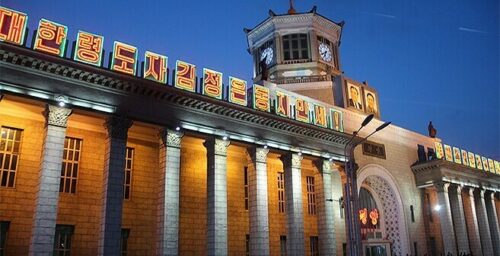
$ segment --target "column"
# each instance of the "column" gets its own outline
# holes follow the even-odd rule
[[[461,186],[454,186],[449,188],[449,195],[451,210],[453,218],[454,227],[455,227],[456,240],[458,248],[458,254],[469,254],[470,252],[469,245],[468,236],[465,218],[461,192],[462,188]]]
[[[301,167],[301,163],[303,158],[301,155],[294,153],[290,153],[281,157],[283,163],[285,175],[286,210],[287,214],[287,228],[288,232],[287,243],[287,256],[304,255],[305,251],[304,230],[303,208],[302,203],[302,190]]]
[[[160,144],[159,157],[161,174],[160,181],[160,185],[158,193],[157,216],[157,240],[156,255],[178,255],[179,227],[179,217],[180,173],[181,141],[183,133],[167,129],[160,129]]]
[[[478,224],[476,210],[474,195],[474,188],[469,187],[465,193],[466,197],[463,198],[463,203],[466,214],[466,218],[468,230],[470,249],[472,255],[482,255],[482,249],[481,244]]]
[[[268,213],[267,170],[267,155],[270,149],[256,147],[248,150],[248,154],[250,159],[248,166],[249,176],[249,204],[250,226],[250,255],[270,255],[269,242],[269,230]]]
[[[450,205],[449,197],[448,193],[449,183],[439,183],[435,185],[437,191],[437,195],[438,203],[440,207],[439,214],[441,230],[442,237],[444,248],[444,255],[450,253],[453,255],[457,255],[456,248],[457,248],[456,243],[454,230],[451,212]]]
[[[207,149],[207,223],[207,256],[223,256],[228,254],[227,235],[227,166],[226,162],[227,154],[227,148],[230,143],[230,141],[211,138],[206,140],[204,144]]]
[[[102,203],[99,238],[98,245],[98,256],[116,256],[121,255],[121,232],[124,176],[125,160],[126,146],[128,134],[128,129],[132,126],[132,121],[122,116],[112,116],[107,119],[105,126],[107,130],[105,159],[105,163],[103,177],[103,184]]]
[[[495,196],[493,191],[489,191],[485,196],[485,200],[488,218],[491,236],[492,244],[494,251],[498,254],[500,254],[500,241],[499,226],[496,208],[495,201]]]
[[[318,218],[319,240],[319,245],[320,255],[330,255],[336,252],[335,238],[334,207],[333,193],[332,182],[332,163],[328,160],[318,160],[316,164],[322,176],[322,185],[318,191],[320,194],[318,198]]]
[[[42,147],[42,151],[37,189],[35,193],[35,206],[29,251],[29,255],[51,256],[53,252],[55,231],[58,205],[60,180],[63,157],[64,144],[66,133],[67,121],[72,111],[69,109],[46,104],[45,117],[46,121],[44,141]]]
[[[477,218],[480,236],[481,244],[483,251],[483,255],[494,255],[489,224],[486,208],[485,201],[485,189],[477,189],[475,195],[475,202]]]

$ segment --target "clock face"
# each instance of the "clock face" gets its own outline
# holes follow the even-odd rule
[[[273,59],[273,49],[271,47],[267,47],[261,54],[260,58],[261,62],[263,59],[267,65],[271,64],[271,63]]]
[[[321,43],[319,46],[319,53],[321,57],[322,60],[327,62],[331,62],[332,60],[332,53],[328,45],[324,43]]]

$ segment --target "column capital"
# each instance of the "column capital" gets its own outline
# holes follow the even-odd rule
[[[314,163],[321,173],[326,174],[331,174],[333,170],[332,166],[333,164],[332,162],[326,159],[317,159],[319,160],[315,160]]]
[[[180,148],[181,146],[181,141],[184,134],[183,132],[173,130],[166,128],[161,128],[159,131],[159,136],[162,141],[163,145],[167,147],[171,147]]]
[[[443,192],[448,193],[448,188],[449,190],[450,183],[444,182],[437,182],[439,183],[435,183],[434,186],[438,192]]]
[[[46,104],[46,108],[44,112],[44,115],[46,119],[46,125],[50,125],[60,127],[66,128],[68,119],[72,112],[72,110],[68,108],[59,107],[54,105]]]
[[[213,151],[214,154],[217,155],[226,156],[227,154],[227,147],[229,146],[230,142],[229,140],[225,140],[214,138],[209,138],[208,140],[207,138],[203,144],[203,145],[207,148],[208,152]]]
[[[288,153],[281,156],[280,159],[283,163],[284,166],[291,165],[292,168],[301,168],[301,164],[303,159],[303,156],[298,154],[299,153]]]
[[[266,163],[267,161],[267,154],[269,153],[269,149],[268,148],[260,147],[250,147],[252,148],[248,148],[247,151],[248,157],[252,160],[250,161]]]
[[[485,198],[485,194],[486,190],[481,188],[479,188],[477,189],[479,197],[483,199]]]
[[[108,117],[105,123],[105,126],[108,132],[108,136],[111,138],[120,139],[126,140],[128,135],[128,129],[132,126],[133,122],[133,121],[129,119],[125,116],[117,116],[113,115],[113,116]]]

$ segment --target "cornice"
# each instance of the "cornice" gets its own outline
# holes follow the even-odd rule
[[[99,95],[100,99],[93,98],[93,100],[105,100],[119,108],[124,106],[123,100],[128,99],[139,102],[145,102],[159,106],[164,106],[169,109],[179,111],[179,116],[197,116],[212,120],[216,118],[256,129],[261,129],[291,138],[295,141],[310,141],[310,145],[329,145],[333,152],[338,152],[347,142],[349,138],[346,134],[285,118],[250,108],[215,99],[195,93],[188,92],[175,88],[170,85],[162,85],[138,77],[119,74],[103,68],[94,67],[58,57],[44,54],[26,48],[0,43],[0,70],[6,74],[12,70],[16,72],[11,74],[9,79],[17,79],[16,74],[29,76],[34,79],[48,78],[62,82],[48,85],[53,87],[35,88],[54,91],[54,88],[75,91],[85,87],[86,92],[91,92],[92,95]],[[166,125],[167,120],[150,120],[141,113],[134,114],[135,109],[131,109],[130,118],[140,121],[149,122],[160,125]],[[20,86],[38,86],[38,83],[21,84],[27,80],[23,77],[16,83]],[[1,80],[6,81],[4,76]],[[131,105],[127,100],[126,104]]]

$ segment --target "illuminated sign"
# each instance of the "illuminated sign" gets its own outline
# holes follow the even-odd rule
[[[215,98],[220,99],[222,99],[222,93],[223,89],[222,80],[222,73],[212,70],[205,68],[203,70],[203,79],[202,94]]]
[[[86,32],[80,30],[78,33],[73,60],[97,66],[100,66],[102,62],[103,45],[104,37]]]
[[[280,91],[276,91],[276,99],[275,110],[278,115],[286,117],[290,117],[290,100],[289,102],[290,97],[285,93]]]
[[[38,28],[34,45],[33,49],[40,51],[51,54],[60,56],[60,57],[64,56],[66,45],[67,31],[67,27],[63,25],[47,20],[41,18]]]
[[[376,226],[378,223],[379,217],[379,213],[377,209],[372,209],[368,214],[368,209],[366,208],[364,208],[359,210],[359,219],[362,224],[365,225],[368,223],[368,219],[370,219],[370,224],[374,226]]]
[[[147,51],[146,50],[145,55],[144,70],[143,75],[146,79],[161,83],[166,83],[167,71],[167,65],[168,59],[166,56]]]
[[[269,112],[270,110],[270,92],[268,88],[264,87],[265,86],[254,85],[253,89],[253,107],[256,109],[263,111]]]
[[[482,170],[483,170],[483,165],[481,159],[481,157],[480,156],[476,154],[475,156],[476,160],[476,165],[477,169]]]
[[[323,106],[314,104],[314,124],[326,128],[328,125],[327,121],[326,108]]]
[[[246,107],[251,99],[253,108],[261,111],[270,112],[271,105],[271,95],[276,96],[275,113],[280,116],[290,118],[320,127],[328,128],[340,132],[344,132],[342,111],[314,102],[309,103],[307,97],[299,98],[278,90],[271,91],[268,87],[254,85],[251,94],[247,89],[247,81],[229,76],[227,101]],[[204,68],[201,88],[197,88],[196,65],[177,60],[175,70],[175,76],[170,83],[177,88],[209,96],[221,100],[225,99],[222,73]],[[61,57],[65,57],[68,30],[66,26],[41,18],[33,43],[34,50]],[[483,170],[500,173],[500,166],[498,162],[454,147],[435,142],[436,156],[437,158]],[[103,47],[104,37],[84,31],[78,31],[72,60],[100,67],[104,61]],[[20,45],[24,44],[28,17],[23,13],[0,6],[0,41]],[[113,47],[112,55],[109,60],[111,70],[131,75],[137,76],[138,57],[138,51],[136,47],[115,41]],[[164,84],[168,82],[168,57],[146,50],[144,59],[143,78]],[[368,112],[377,113],[378,109],[377,104],[373,105],[373,111],[369,111],[369,93],[365,92],[366,107],[362,102],[361,91],[362,87],[349,83],[349,88],[347,96],[350,100],[348,106],[360,110],[366,108]],[[363,146],[363,153],[370,154],[379,157],[385,156],[385,148],[366,142]],[[294,110],[290,107],[294,105]]]
[[[330,128],[336,131],[342,132],[344,131],[343,122],[343,112],[335,109],[330,109]]]
[[[455,147],[453,147],[453,154],[454,162],[458,164],[461,164],[462,163],[461,158],[461,153],[459,148]]]
[[[439,159],[443,159],[444,155],[444,152],[442,144],[439,142],[435,142],[435,147],[436,157]]]
[[[453,162],[453,158],[452,149],[449,145],[444,145],[445,155],[445,159],[449,161]]]
[[[368,212],[367,208],[364,208],[359,210],[359,218],[362,224],[365,225],[367,224],[368,218]]]
[[[136,75],[136,67],[138,51],[136,47],[116,41],[114,43],[114,47],[111,65],[111,69],[120,72],[131,75]]]
[[[228,98],[230,102],[244,106],[247,106],[247,85],[246,81],[233,77],[229,76],[229,96]]]
[[[488,165],[490,172],[496,173],[495,172],[495,168],[494,163],[492,159],[488,159]]]
[[[468,156],[467,151],[466,151],[462,149],[461,151],[462,159],[462,163],[467,166],[469,166]]]
[[[488,161],[486,157],[481,157],[481,159],[483,166],[483,170],[485,171],[489,171]]]
[[[295,112],[296,120],[304,122],[309,123],[309,105],[304,99],[298,98],[297,98],[295,102]]]
[[[370,212],[369,216],[371,220],[371,224],[375,226],[378,224],[379,214],[377,209],[372,209]]]
[[[0,7],[0,41],[3,41],[19,45],[22,45],[24,41],[28,16],[26,14],[9,9],[8,8]]]
[[[476,168],[475,157],[474,153],[470,152],[468,152],[469,166],[473,168]]]
[[[195,72],[196,70],[196,66],[192,64],[178,60],[176,64],[175,87],[178,88],[189,91],[194,92],[196,91],[196,76]]]

